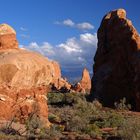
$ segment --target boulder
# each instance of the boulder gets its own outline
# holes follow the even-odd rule
[[[100,26],[98,30],[97,37],[98,35],[98,47],[94,58],[93,73],[92,81],[91,98],[94,99],[96,98],[106,106],[114,106],[114,102],[118,101],[124,97],[126,98],[127,102],[131,104],[133,108],[133,109],[140,110],[140,74],[140,38],[139,34],[136,30],[132,24],[132,22],[126,18],[126,11],[123,9],[118,9],[108,13],[104,16]]]

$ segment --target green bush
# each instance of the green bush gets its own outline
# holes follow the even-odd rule
[[[50,113],[48,117],[48,120],[53,123],[60,123],[61,121],[60,117],[57,116],[51,113]]]
[[[54,103],[58,102],[62,104],[63,104],[63,106],[59,106],[51,104],[49,106],[49,114],[50,112],[49,119],[52,123],[53,122],[54,127],[50,129],[47,134],[48,137],[55,137],[57,134],[59,138],[64,138],[69,137],[64,135],[63,136],[63,132],[74,133],[73,137],[75,137],[75,139],[81,139],[87,136],[87,138],[91,139],[96,138],[100,138],[102,137],[104,139],[110,137],[120,137],[125,140],[139,140],[140,138],[140,117],[139,120],[134,120],[137,118],[134,116],[127,116],[127,112],[126,111],[131,108],[130,107],[127,103],[126,105],[126,99],[119,100],[121,101],[117,103],[115,103],[117,110],[115,110],[107,108],[102,107],[102,104],[101,104],[96,100],[92,102],[88,102],[85,95],[83,95],[76,93],[70,93],[64,94],[60,93],[50,93],[48,99],[50,103]],[[103,128],[114,128],[110,131],[106,132],[102,131]],[[63,129],[60,129],[62,125]],[[59,123],[59,125],[57,124],[55,123]]]
[[[62,102],[64,99],[64,94],[60,93],[48,93],[47,96],[48,100],[48,104],[52,104]]]
[[[92,137],[90,138],[95,138],[103,136],[102,135],[101,130],[99,128],[96,124],[90,124],[87,126],[86,133],[88,134]]]
[[[136,118],[132,117],[133,118],[129,118],[125,120],[124,120],[120,127],[118,132],[117,133],[118,136],[120,136],[125,140],[140,140],[140,118]]]

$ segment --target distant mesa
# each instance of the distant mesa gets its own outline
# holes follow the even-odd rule
[[[118,101],[124,97],[126,98],[127,102],[131,104],[133,108],[140,111],[140,38],[139,34],[136,30],[132,24],[132,22],[126,18],[126,11],[123,9],[117,9],[106,14],[102,20],[101,24],[98,30],[98,47],[94,58],[93,73],[92,81],[91,98],[93,99],[97,99],[106,106],[113,106],[114,102]]]

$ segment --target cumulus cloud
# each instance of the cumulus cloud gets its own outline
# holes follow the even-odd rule
[[[89,69],[89,71],[92,71],[93,58],[97,47],[97,37],[96,33],[94,34],[88,33],[84,33],[79,36],[79,38],[71,37],[73,38],[68,38],[66,41],[55,46],[52,46],[50,43],[46,42],[39,44],[35,42],[30,43],[27,47],[21,45],[20,47],[23,47],[32,50],[36,51],[49,58],[50,59],[58,61],[60,63],[62,70],[63,71],[68,74],[80,74],[76,76],[80,76],[81,74],[82,73],[78,73],[80,69],[80,71],[85,67]]]
[[[87,22],[85,22],[77,24],[77,28],[81,29],[82,30],[89,30],[94,29],[94,26]]]
[[[90,30],[94,29],[94,27],[91,23],[87,22],[77,23],[74,22],[70,19],[66,19],[66,20],[59,22],[61,21],[56,21],[55,24],[62,25],[75,28],[86,31],[86,30]]]
[[[72,20],[68,19],[66,20],[65,21],[64,19],[63,24],[67,26],[73,27],[75,24]]]

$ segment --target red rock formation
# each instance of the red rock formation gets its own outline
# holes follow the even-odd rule
[[[53,71],[53,79],[51,83],[52,87],[51,91],[52,90],[53,91],[54,90],[58,90],[58,91],[63,88],[64,88],[68,89],[66,91],[70,90],[71,86],[71,85],[67,80],[66,78],[62,78],[61,75],[61,69],[59,63],[55,62],[57,61],[52,61],[52,66],[54,70]]]
[[[77,83],[76,83],[72,89],[74,92],[82,93],[85,94],[86,92],[84,88],[83,88],[79,82]]]
[[[60,88],[59,83],[59,81],[61,77],[61,71],[59,63],[55,62],[57,61],[52,61],[52,66],[54,70],[53,73],[53,79],[51,83],[52,85],[53,83],[53,86],[57,89],[59,89]]]
[[[91,79],[88,71],[85,67],[82,73],[82,78],[80,82],[81,86],[81,87],[85,89],[85,91],[89,93],[91,88]]]
[[[52,68],[52,63],[46,58],[37,53],[18,48],[17,46],[16,35],[15,31],[8,25],[4,24],[5,25],[1,24],[0,27],[0,80],[0,119],[9,120],[13,119],[13,117],[14,117],[21,122],[25,122],[26,120],[31,114],[34,110],[34,106],[35,104],[37,109],[38,108],[37,112],[36,112],[39,118],[43,121],[45,126],[49,126],[48,117],[48,111],[46,95],[47,93],[46,89],[48,85],[52,82],[53,78],[53,74],[55,70],[53,66]]]
[[[140,47],[140,38],[138,33],[132,24],[131,21],[126,18],[126,13],[124,9],[117,9],[119,10],[112,11],[105,15],[98,30],[98,46],[96,54],[94,58],[95,64],[94,62],[93,70],[92,87],[91,94],[93,98],[96,98],[100,100],[104,105],[109,106],[113,106],[115,101],[117,101],[124,97],[126,97],[127,101],[135,107],[137,102],[140,102],[140,67],[140,51],[139,53]],[[140,110],[140,105],[138,105],[136,110]]]
[[[54,72],[53,75],[54,79],[57,79],[61,78],[61,71],[59,63],[55,61],[53,61],[51,62],[54,68]]]
[[[18,43],[16,39],[16,34],[15,30],[8,25],[6,24],[1,24],[0,27],[0,49],[12,49],[10,48],[14,49],[12,48],[18,48]]]
[[[91,81],[89,73],[87,69],[85,67],[82,73],[82,77],[80,81],[81,82],[76,83],[74,86],[73,90],[75,90],[77,92],[85,93],[89,93],[91,88]]]
[[[44,122],[44,126],[48,126],[49,124],[47,117],[48,119],[48,108],[46,103],[47,101],[47,99],[44,93],[48,92],[47,91],[46,87],[44,86],[36,88],[28,89],[23,89],[18,92],[15,90],[1,86],[0,89],[0,119],[3,120],[10,120],[15,119],[21,123],[25,123],[32,113],[36,113],[40,118],[40,120]]]

